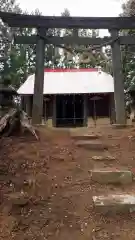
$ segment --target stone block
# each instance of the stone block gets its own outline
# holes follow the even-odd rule
[[[76,142],[76,144],[77,146],[82,147],[89,150],[105,150],[106,149],[107,151],[108,148],[109,147],[101,142],[97,141],[82,141],[84,140],[80,141],[82,140]]]
[[[71,134],[71,137],[76,140],[95,140],[101,138],[101,135],[93,134],[87,134],[83,135],[75,134]]]
[[[135,195],[123,194],[110,194],[106,196],[93,196],[93,200],[94,206],[96,211],[106,214],[111,213],[122,213],[135,212]]]
[[[7,195],[7,199],[11,202],[12,205],[17,205],[15,206],[23,207],[27,205],[28,205],[29,201],[29,199],[26,193],[20,192],[14,192],[16,193],[12,193]]]
[[[128,128],[132,128],[134,126],[131,124],[112,124],[112,127],[118,129]]]
[[[125,170],[118,170],[114,168],[115,169],[109,168],[105,168],[103,169],[95,169],[91,171],[91,177],[93,181],[103,184],[128,184],[132,183],[132,175],[131,171]]]
[[[94,156],[93,155],[92,160],[99,161],[114,161],[115,159],[115,157],[111,156]]]
[[[46,121],[46,125],[51,128],[53,127],[53,122],[51,118],[50,118]]]

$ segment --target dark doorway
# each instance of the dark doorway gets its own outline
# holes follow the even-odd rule
[[[74,127],[83,126],[84,120],[84,99],[83,95],[57,95],[56,98],[56,127]]]
[[[110,115],[110,95],[108,94],[91,94],[89,95],[88,104],[88,108],[89,116],[93,118],[94,118],[94,117],[96,113],[96,118],[109,117]],[[96,99],[99,99],[94,101],[94,99],[98,98]]]

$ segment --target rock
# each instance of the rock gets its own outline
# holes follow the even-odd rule
[[[106,196],[93,196],[93,201],[95,209],[96,210],[105,214],[110,213],[121,213],[134,212],[135,210],[135,195],[123,194],[110,194]]]
[[[20,193],[14,193],[10,194],[7,196],[8,200],[13,204],[11,205],[17,205],[21,207],[22,207],[26,206],[29,202],[29,198],[28,198],[27,194],[20,192],[22,193],[18,192]]]
[[[113,168],[104,168],[102,169],[95,169],[91,171],[91,176],[93,181],[103,184],[121,184],[125,185],[123,184],[128,184],[132,183],[133,178],[132,173],[131,171],[125,170],[120,170]]]
[[[93,155],[92,160],[99,161],[114,161],[115,159],[115,157],[111,156],[94,156]]]
[[[101,150],[108,149],[108,146],[103,144],[102,142],[96,141],[85,141],[83,140],[81,141],[82,140],[76,142],[76,144],[77,146],[82,147],[89,150]]]

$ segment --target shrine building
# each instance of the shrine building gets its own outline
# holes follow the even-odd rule
[[[109,73],[104,72],[97,68],[89,69],[45,69],[44,74],[44,85],[43,92],[44,96],[43,101],[43,120],[46,124],[46,122],[51,121],[54,127],[68,127],[87,126],[88,118],[101,118],[105,117],[110,118],[110,122],[114,123],[114,82],[113,78]],[[23,103],[23,107],[30,117],[32,116],[32,106],[34,90],[34,85],[35,75],[33,74],[28,77],[26,81],[22,84],[18,90],[18,94],[21,96]]]

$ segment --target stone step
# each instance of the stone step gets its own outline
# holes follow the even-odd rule
[[[112,124],[112,128],[118,129],[131,128],[133,127],[133,124]]]
[[[135,212],[135,195],[125,194],[110,194],[106,196],[93,196],[93,203],[96,211],[100,212],[104,214],[112,213],[110,214],[122,213]]]
[[[101,169],[95,169],[91,171],[91,177],[93,181],[103,184],[128,184],[132,183],[133,179],[133,176],[131,171],[127,170],[121,170],[113,168],[105,168]]]
[[[102,161],[100,162],[105,161],[109,161],[107,162],[116,160],[116,158],[112,156],[108,155],[109,156],[94,156],[93,155],[92,160],[97,161]]]
[[[82,147],[89,150],[107,150],[108,148],[109,147],[101,142],[97,141],[89,141],[79,140],[81,141],[77,141],[76,144],[77,146]]]
[[[76,140],[95,140],[100,138],[103,136],[96,134],[86,134],[82,135],[76,134],[71,134],[71,137]]]

